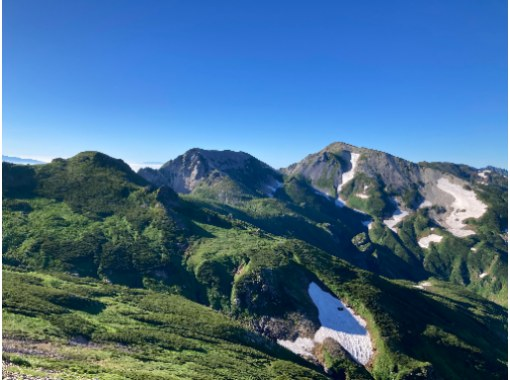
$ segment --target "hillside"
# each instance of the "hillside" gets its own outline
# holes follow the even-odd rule
[[[344,143],[335,143],[282,171],[291,177],[301,177],[317,191],[335,201],[336,206],[350,208],[367,214],[370,219],[365,244],[374,244],[392,252],[405,264],[395,264],[378,259],[376,265],[382,274],[395,278],[413,279],[410,274],[432,276],[466,286],[496,301],[507,305],[507,237],[508,181],[504,171],[487,168],[478,170],[469,166],[444,163],[413,163],[386,153],[352,146]]]
[[[507,378],[506,309],[489,299],[503,300],[506,283],[506,246],[500,242],[501,204],[503,183],[498,174],[487,174],[488,183],[469,182],[488,207],[481,219],[470,225],[478,233],[464,237],[455,236],[435,220],[430,207],[411,209],[394,231],[376,213],[358,212],[349,200],[341,207],[315,187],[305,171],[281,174],[247,154],[195,151],[169,163],[164,182],[135,174],[125,163],[97,152],[84,152],[70,159],[35,167],[3,164],[4,343],[4,357],[13,372],[45,374],[54,371],[60,376],[91,378],[243,378],[305,378],[494,379]],[[214,191],[228,181],[235,184],[236,198],[224,199]],[[457,175],[442,164],[417,164],[418,170]],[[433,233],[442,236],[441,241],[420,248],[419,239]],[[263,185],[280,180],[281,187],[267,194]],[[179,170],[185,161],[204,169]],[[346,188],[362,174],[355,170]],[[181,183],[169,180],[177,169]],[[380,197],[387,197],[387,189],[381,185]],[[170,189],[176,182],[190,187]],[[400,191],[407,189],[403,179]]]
[[[199,149],[192,149],[173,160],[168,161],[158,170],[148,168],[139,170],[139,174],[150,182],[159,186],[164,185],[171,187],[177,192],[186,194],[191,193],[216,199],[225,203],[231,203],[241,201],[256,196],[271,196],[281,185],[281,174],[256,158],[244,152],[220,151],[210,151]]]
[[[168,185],[198,207],[233,216],[277,235],[303,240],[359,267],[395,279],[404,279],[418,282],[433,277],[467,287],[479,294],[503,305],[507,305],[507,224],[508,186],[504,171],[487,168],[478,170],[464,165],[441,163],[413,163],[385,153],[341,143],[335,143],[283,170],[278,189],[270,193],[253,190],[243,190],[268,181],[267,173],[275,173],[268,170],[259,178],[256,170],[250,169],[245,176],[239,174],[247,157],[245,153],[192,150],[165,165],[160,172],[144,169],[139,173],[156,185]],[[158,173],[164,178],[180,178],[181,183],[193,183],[195,187],[187,189],[154,179],[147,173]]]

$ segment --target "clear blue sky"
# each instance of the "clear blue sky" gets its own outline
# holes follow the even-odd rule
[[[336,140],[381,150],[415,161],[424,160],[462,162],[476,166],[493,165],[507,168],[507,2],[503,0],[302,1],[86,0],[3,0],[3,154],[68,157],[84,150],[98,150],[131,162],[166,161],[193,147],[244,150],[276,167],[286,166]]]

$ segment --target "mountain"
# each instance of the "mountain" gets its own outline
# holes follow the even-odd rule
[[[33,165],[44,164],[44,162],[32,159],[30,159],[15,157],[2,155],[2,162],[6,162],[10,163],[21,164]]]
[[[246,153],[191,150],[157,170],[143,170],[137,175],[126,163],[98,152],[83,152],[67,160],[58,159],[41,166],[3,164],[3,316],[4,358],[10,371],[45,376],[50,370],[62,377],[109,378],[225,378],[438,379],[498,379],[507,378],[507,310],[503,295],[506,291],[507,252],[502,229],[507,184],[498,173],[477,174],[476,169],[448,164],[415,164],[378,152],[337,143],[279,173]],[[458,236],[451,232],[437,204],[419,207],[426,199],[451,201],[441,188],[441,177],[468,192],[487,207],[482,216],[468,224],[470,235]],[[397,207],[409,213],[390,227],[386,222]],[[409,189],[415,192],[416,202],[398,206]],[[371,207],[379,199],[385,206]],[[317,176],[319,165],[326,174]],[[381,175],[371,166],[380,165]]]
[[[435,221],[457,237],[464,237],[473,234],[472,228],[462,221],[469,218],[479,218],[484,214],[488,206],[477,195],[472,187],[486,183],[495,177],[501,177],[501,173],[491,169],[478,170],[467,166],[444,163],[413,163],[386,153],[358,147],[343,143],[334,143],[317,153],[310,155],[300,162],[282,170],[289,176],[303,176],[316,190],[334,198],[339,202],[361,210],[373,216],[386,220],[388,225],[410,212],[416,211],[422,207],[436,207],[445,210],[434,215]]]
[[[488,169],[477,169],[466,166],[446,163],[413,163],[385,153],[341,143],[334,143],[322,150],[283,170],[286,176],[302,178],[317,192],[331,198],[340,208],[345,206],[368,214],[373,221],[368,227],[366,243],[370,241],[389,248],[408,264],[403,273],[389,273],[387,266],[379,259],[379,265],[383,274],[398,278],[409,278],[410,273],[425,270],[428,274],[463,285],[467,285],[479,292],[506,303],[507,283],[507,258],[506,239],[508,194],[507,179],[500,170]],[[490,274],[490,283],[483,279]]]
[[[204,150],[195,148],[176,158],[167,162],[158,170],[147,168],[139,170],[139,175],[155,185],[166,185],[183,194],[193,193],[206,195],[223,202],[229,203],[255,196],[271,196],[281,185],[282,177],[280,173],[252,156],[243,152]]]
[[[386,153],[342,143],[335,143],[278,172],[245,153],[209,151],[194,149],[165,164],[161,170],[143,170],[138,173],[155,185],[165,184],[179,193],[192,195],[191,201],[205,200],[200,206],[235,217],[272,233],[297,238],[318,247],[359,267],[390,278],[411,280],[418,282],[433,277],[465,286],[490,299],[507,305],[507,256],[506,239],[508,194],[507,179],[501,172],[493,169],[477,169],[464,165],[445,163],[413,163]],[[263,191],[278,187],[278,191]]]

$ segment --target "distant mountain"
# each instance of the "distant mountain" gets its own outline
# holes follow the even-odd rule
[[[191,193],[201,193],[225,202],[231,202],[248,197],[259,196],[272,196],[277,189],[282,185],[282,175],[277,171],[249,154],[242,152],[205,150],[196,148],[190,150],[173,160],[168,161],[159,170],[148,168],[142,169],[137,173],[154,185],[166,185],[172,188],[177,192],[186,194]]]
[[[273,233],[291,235],[340,257],[359,267],[393,278],[420,279],[431,275],[470,287],[483,294],[506,304],[507,279],[505,237],[507,226],[507,178],[494,168],[476,169],[468,166],[448,163],[410,162],[387,153],[337,142],[278,172],[248,154],[240,152],[193,149],[163,165],[160,170],[142,169],[138,173],[156,186],[165,185],[182,194],[190,194],[197,198],[219,201],[234,208],[223,210]],[[476,258],[469,254],[486,248],[486,253]],[[454,238],[459,239],[455,250],[447,248]],[[494,282],[484,281],[483,273],[491,273]],[[276,197],[271,205],[263,203]]]
[[[28,159],[16,157],[2,155],[2,161],[5,162],[13,163],[18,164],[22,164],[33,165],[44,164],[45,162],[40,161],[32,159]]]
[[[302,176],[318,191],[337,200],[340,205],[347,205],[365,212],[373,216],[382,218],[391,227],[408,214],[425,207],[435,207],[441,211],[434,214],[435,221],[453,234],[460,237],[474,234],[471,227],[461,221],[471,218],[480,218],[488,207],[475,193],[472,187],[487,183],[501,184],[506,181],[501,178],[502,172],[493,168],[478,170],[469,166],[446,163],[413,163],[386,153],[364,148],[360,148],[344,143],[334,143],[317,153],[308,156],[303,160],[282,170],[288,176]]]
[[[144,168],[159,169],[162,165],[164,163],[158,162],[146,162],[138,163],[128,162],[128,165],[136,172]]]
[[[7,347],[4,358],[18,372],[52,373],[62,377],[172,378],[393,379],[507,379],[507,206],[507,179],[496,171],[446,163],[412,163],[385,153],[337,142],[280,172],[246,153],[194,149],[165,164],[160,170],[144,169],[137,174],[125,162],[98,152],[83,152],[71,158],[34,166],[3,163],[3,193],[4,337]]]

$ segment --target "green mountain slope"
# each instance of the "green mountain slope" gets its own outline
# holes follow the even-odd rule
[[[247,330],[224,315],[179,296],[106,284],[89,278],[85,279],[59,274],[26,273],[7,270],[3,272],[3,359],[15,364],[8,368],[10,372],[62,378],[105,379],[211,379],[218,378],[241,379],[251,378],[268,379],[280,378],[295,379],[327,379],[319,370],[271,342]]]
[[[256,367],[262,378],[395,378],[506,379],[506,309],[454,284],[467,275],[455,250],[469,250],[476,243],[482,258],[469,264],[468,277],[475,282],[479,270],[506,271],[506,263],[491,255],[501,237],[486,230],[494,240],[477,236],[464,239],[446,236],[441,243],[424,252],[416,243],[416,237],[430,227],[426,208],[403,221],[397,235],[378,220],[369,231],[362,223],[366,217],[317,194],[305,180],[289,176],[272,197],[253,194],[242,202],[226,204],[197,193],[180,196],[167,187],[152,185],[131,171],[123,162],[98,153],[89,152],[34,168],[3,164],[3,260],[9,267],[4,276],[4,313],[4,336],[12,340],[13,348],[5,359],[17,365],[16,370],[27,372],[41,368],[88,377],[115,378],[121,376],[136,378],[252,378]],[[274,344],[276,340],[294,340],[300,333],[309,334],[321,326],[318,310],[306,289],[314,282],[341,299],[365,320],[375,350],[371,361],[364,368],[337,345],[315,345],[315,359],[310,363]],[[405,278],[415,281],[426,280],[431,272],[439,278],[417,288],[416,283],[382,277]],[[19,347],[25,333],[35,349],[29,352]],[[474,289],[482,293],[488,288]],[[493,281],[493,276],[481,280]]]

